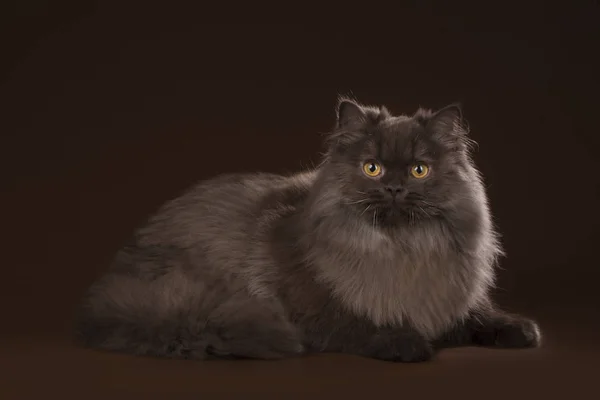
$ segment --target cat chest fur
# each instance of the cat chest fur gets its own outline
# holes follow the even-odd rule
[[[422,240],[401,243],[379,234],[365,236],[343,235],[315,251],[313,262],[318,266],[320,279],[332,286],[334,295],[355,314],[368,317],[378,326],[389,324],[408,324],[427,337],[432,338],[438,335],[476,306],[485,293],[489,279],[486,269],[476,259],[457,254],[448,241],[440,237],[430,236]]]

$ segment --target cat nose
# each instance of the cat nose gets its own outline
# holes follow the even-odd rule
[[[386,191],[392,195],[392,197],[395,197],[404,193],[405,189],[400,185],[387,185],[385,188]]]

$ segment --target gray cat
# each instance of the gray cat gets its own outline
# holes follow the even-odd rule
[[[368,107],[346,98],[339,100],[337,125],[327,137],[324,159],[316,169],[289,176],[269,174],[227,174],[200,183],[180,197],[165,204],[117,255],[109,271],[89,288],[77,315],[77,335],[85,346],[140,355],[190,359],[239,358],[273,359],[315,352],[338,352],[392,361],[413,362],[429,360],[441,347],[472,345],[521,348],[539,346],[541,334],[535,321],[498,311],[488,295],[494,281],[494,267],[502,251],[491,218],[481,178],[470,157],[470,144],[459,107],[452,105],[435,112],[419,109],[413,116],[394,116],[384,107]]]

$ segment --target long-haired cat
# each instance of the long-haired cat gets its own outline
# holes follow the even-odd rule
[[[482,179],[471,158],[469,137],[457,105],[434,111],[419,109],[413,116],[394,116],[384,107],[369,107],[345,97],[338,102],[336,127],[327,137],[327,150],[318,168],[289,176],[269,174],[231,174],[204,181],[162,207],[116,256],[110,270],[89,288],[77,316],[77,336],[89,347],[135,354],[177,358],[207,359],[216,357],[272,359],[314,352],[337,352],[393,361],[413,362],[429,360],[438,349],[448,346],[471,345],[520,348],[539,346],[541,335],[535,321],[500,311],[490,299],[496,262],[502,251],[491,218]]]

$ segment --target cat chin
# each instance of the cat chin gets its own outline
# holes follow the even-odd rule
[[[423,222],[427,217],[418,210],[413,210],[391,205],[393,206],[379,207],[367,216],[367,221],[370,218],[374,225],[377,226],[393,229],[409,225],[413,226]]]

